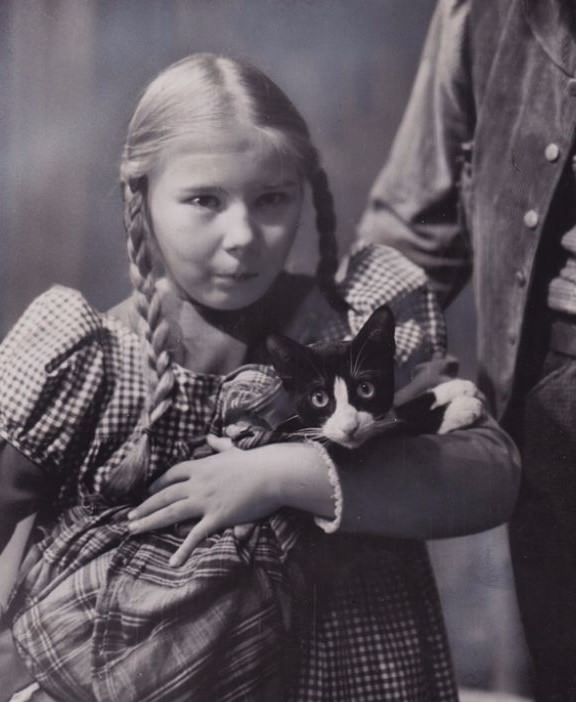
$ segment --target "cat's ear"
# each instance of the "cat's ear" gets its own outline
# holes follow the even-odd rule
[[[356,355],[367,356],[374,356],[379,359],[393,361],[395,353],[395,321],[394,316],[390,308],[386,305],[382,305],[375,310],[360,330],[352,342],[351,347],[351,352]]]
[[[312,373],[314,373],[314,356],[312,351],[305,346],[285,336],[277,334],[271,334],[266,341],[266,345],[270,360],[279,376],[289,388],[302,383]]]

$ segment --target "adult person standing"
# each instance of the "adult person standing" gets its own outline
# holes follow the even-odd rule
[[[412,95],[388,161],[375,183],[358,231],[361,238],[393,244],[425,269],[447,305],[469,277],[473,259],[478,320],[478,351],[481,384],[503,424],[512,432],[524,457],[524,478],[520,498],[510,527],[511,549],[521,614],[534,663],[538,701],[576,700],[576,383],[576,56],[576,6],[568,0],[440,0],[434,15]]]

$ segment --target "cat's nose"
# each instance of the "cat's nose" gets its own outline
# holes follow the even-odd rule
[[[359,425],[358,417],[354,414],[351,414],[342,418],[341,424],[341,428],[342,432],[351,437],[355,434],[358,429]]]

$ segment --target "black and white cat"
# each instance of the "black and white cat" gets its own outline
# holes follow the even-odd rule
[[[445,433],[471,424],[482,415],[483,408],[474,384],[469,381],[457,379],[446,381],[398,406],[393,407],[394,395],[395,320],[389,307],[385,305],[375,310],[356,336],[351,341],[321,342],[308,347],[282,335],[272,334],[267,341],[269,358],[285,389],[297,414],[274,428],[253,408],[241,407],[226,414],[225,433],[238,447],[246,449],[264,443],[302,438],[332,443],[347,450],[357,448],[369,439],[389,431],[407,431],[411,433]],[[249,524],[234,527],[236,537],[240,542],[248,539],[254,527]]]
[[[482,414],[482,404],[476,395],[476,385],[466,380],[454,379],[440,384],[412,400],[393,408],[394,392],[395,321],[389,306],[383,305],[373,312],[354,339],[349,341],[321,342],[308,347],[282,335],[273,335],[266,341],[270,359],[294,405],[297,415],[279,428],[282,433],[302,435],[308,438],[332,442],[349,449],[354,449],[369,439],[390,429],[404,428],[415,433],[444,433],[473,423]]]

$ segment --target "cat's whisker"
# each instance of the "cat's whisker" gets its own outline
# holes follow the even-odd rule
[[[300,416],[296,413],[292,415],[284,419],[283,418],[283,422],[289,422],[294,420],[298,418]]]
[[[397,426],[402,423],[400,419],[394,418],[384,418],[374,421],[373,428],[377,431],[381,431],[384,429],[391,428]]]
[[[351,377],[355,377],[360,366],[356,355],[350,356],[349,370]]]
[[[324,438],[322,432],[305,432],[304,435],[305,436],[311,439],[320,439]]]
[[[356,374],[358,370],[362,367],[363,363],[363,353],[367,344],[368,340],[366,339],[362,345],[358,350],[351,358],[351,370],[354,375]]]
[[[296,436],[301,436],[311,438],[321,437],[322,433],[321,429],[313,427],[308,428],[304,428],[291,432],[291,435]]]
[[[358,351],[357,355],[355,358],[356,363],[356,367],[362,366],[363,364],[363,354],[368,343],[368,338],[366,338],[363,343],[360,347]]]
[[[320,432],[314,435],[308,435],[307,438],[311,440],[313,440],[324,445],[331,442],[331,440],[326,437],[322,432]]]
[[[363,343],[360,347],[357,352],[351,360],[353,361],[352,372],[355,376],[365,364],[365,351],[368,343],[368,339],[365,339]]]
[[[320,443],[325,443],[328,441],[324,435],[320,433],[316,434],[307,435],[307,438],[310,440],[316,441]]]
[[[354,357],[350,372],[351,373],[351,377],[357,377],[360,373],[363,366],[363,365],[360,358],[358,357]]]

